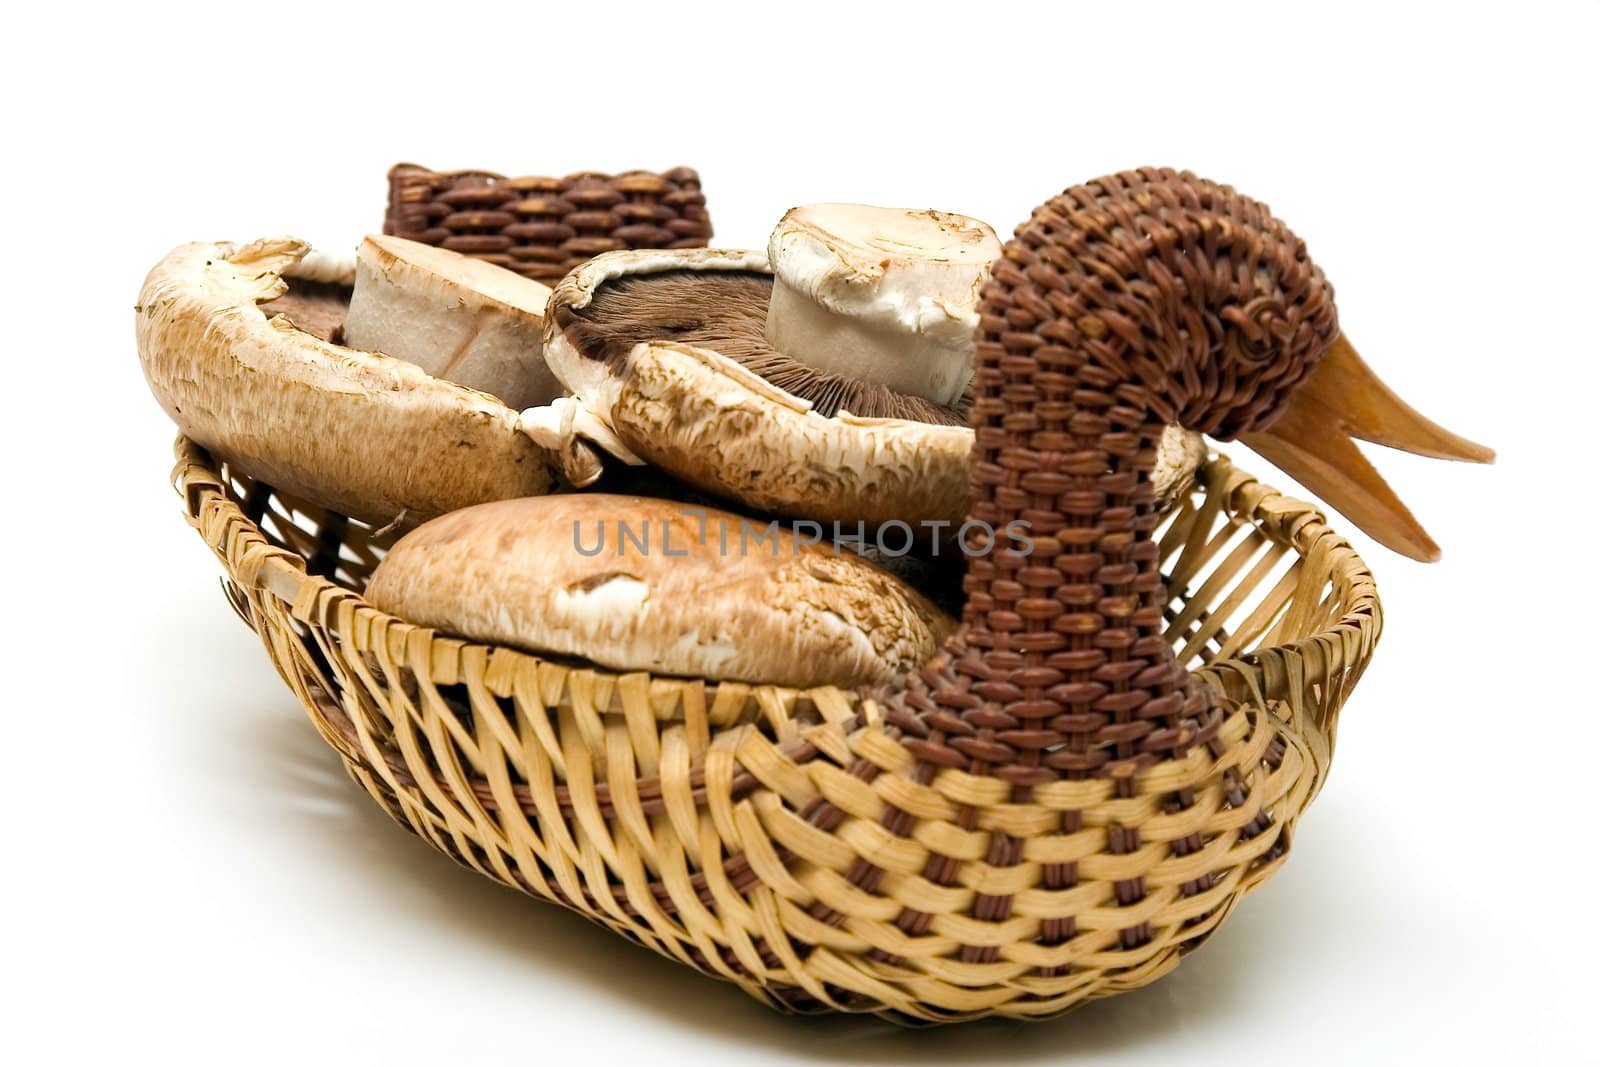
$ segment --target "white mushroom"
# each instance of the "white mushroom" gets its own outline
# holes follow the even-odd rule
[[[345,340],[351,346],[407,360],[435,376],[494,395],[514,409],[547,404],[564,392],[542,358],[543,316],[551,289],[506,269],[450,251],[391,236],[367,236],[357,252],[354,287],[345,324]]]
[[[657,499],[599,494],[566,494],[485,504],[439,517],[401,538],[375,571],[364,595],[375,607],[415,623],[480,641],[581,658],[615,669],[801,687],[885,684],[927,661],[954,627],[954,621],[902,581],[854,554],[734,515]]]
[[[292,238],[277,238],[243,245],[200,243],[183,245],[168,254],[147,276],[137,304],[137,340],[142,365],[153,393],[184,434],[249,474],[287,492],[372,523],[413,522],[475,503],[547,492],[552,484],[552,457],[520,431],[516,413],[494,398],[429,375],[409,362],[333,344],[342,296],[323,293],[292,308],[291,315],[320,320],[320,337],[300,328],[285,313],[269,318],[260,304],[287,310],[288,281],[309,246]],[[331,274],[324,263],[316,268],[320,285],[348,286],[354,270],[348,266]]]

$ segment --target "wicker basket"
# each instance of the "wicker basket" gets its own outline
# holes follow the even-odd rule
[[[481,169],[438,173],[412,164],[398,164],[389,171],[389,200],[383,232],[474,256],[551,285],[583,261],[603,252],[634,248],[673,248],[704,247],[713,233],[697,171],[683,166],[660,174],[636,170],[616,176],[588,171],[562,177],[507,177]]]
[[[909,751],[883,729],[874,703],[832,688],[807,691],[613,673],[447,638],[372,609],[359,593],[387,543],[364,525],[281,495],[217,464],[199,447],[180,439],[175,479],[191,521],[225,565],[229,595],[348,772],[401,824],[462,864],[515,889],[569,906],[630,939],[789,1011],[875,1011],[901,1022],[943,1022],[992,1014],[1035,1018],[1150,982],[1168,971],[1284,860],[1294,824],[1316,793],[1330,764],[1337,713],[1371,656],[1382,618],[1373,581],[1362,561],[1310,506],[1278,495],[1217,456],[1202,469],[1193,495],[1167,519],[1158,538],[1170,592],[1169,633],[1180,658],[1240,702],[1212,740],[1124,782],[1105,777],[1049,782],[1018,804],[1004,782],[951,769],[918,777]],[[986,840],[1005,833],[1023,844],[1009,862],[997,861]],[[985,918],[977,894],[1008,896],[1007,914]],[[879,820],[890,803],[913,821],[893,834]],[[909,906],[928,918],[910,929],[895,921]],[[939,857],[950,858],[952,877],[926,877]],[[838,817],[806,820],[823,803]]]

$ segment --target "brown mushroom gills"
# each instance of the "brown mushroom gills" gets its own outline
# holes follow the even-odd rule
[[[278,298],[258,304],[259,309],[270,318],[281,314],[298,329],[323,341],[335,344],[342,344],[343,325],[348,312],[353,290],[351,286],[334,283],[314,282],[300,279],[286,278],[288,290]]]
[[[613,278],[600,286],[586,307],[558,309],[560,324],[578,352],[606,361],[622,361],[636,344],[647,341],[680,343],[709,349],[734,360],[791,395],[811,403],[818,414],[832,418],[843,410],[863,418],[899,418],[937,425],[969,425],[970,394],[951,407],[881,385],[825,373],[771,347],[765,337],[765,325],[773,288],[773,276],[764,272],[675,270]]]

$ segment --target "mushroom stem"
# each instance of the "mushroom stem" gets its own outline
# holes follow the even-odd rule
[[[780,279],[775,280],[765,330],[766,341],[775,349],[820,372],[867,380],[907,394],[918,395],[940,404],[954,405],[963,393],[972,374],[972,346],[970,339],[950,341],[931,334],[893,330],[871,320],[836,313],[808,298]]]
[[[564,391],[542,356],[543,313],[551,292],[546,286],[494,265],[443,249],[391,236],[367,236],[358,250],[354,289],[345,323],[345,337],[350,346],[380,353],[418,365],[429,374],[493,395],[514,410],[547,403]]]
[[[764,337],[773,348],[817,370],[877,384],[950,406],[961,398],[971,377],[978,291],[1002,248],[992,229],[982,222],[956,214],[842,204],[822,204],[792,209],[776,227],[768,246],[775,278]]]

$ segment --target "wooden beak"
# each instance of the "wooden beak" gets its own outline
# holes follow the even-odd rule
[[[1441,556],[1437,545],[1354,443],[1358,439],[1428,457],[1482,463],[1493,462],[1493,451],[1446,430],[1416,411],[1382,382],[1341,333],[1307,380],[1297,389],[1284,413],[1268,429],[1241,435],[1240,440],[1301,483],[1379,542],[1413,559],[1431,563]]]

